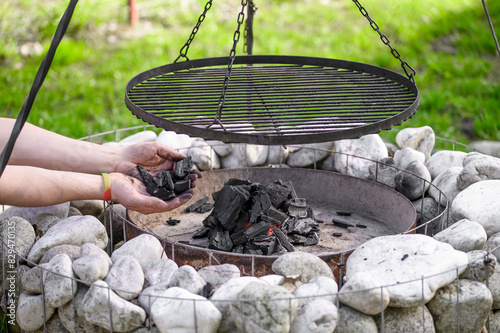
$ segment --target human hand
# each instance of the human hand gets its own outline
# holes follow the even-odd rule
[[[111,200],[118,202],[127,208],[145,214],[158,213],[172,210],[182,205],[191,199],[193,194],[191,190],[184,192],[173,199],[168,201],[164,201],[158,198],[151,196],[146,190],[146,188],[141,181],[133,177],[120,173],[109,173],[111,185]]]

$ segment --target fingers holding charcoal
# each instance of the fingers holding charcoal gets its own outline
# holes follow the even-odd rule
[[[194,187],[194,181],[190,175],[193,164],[191,157],[188,157],[176,163],[175,171],[170,171],[164,170],[159,173],[156,179],[148,172],[138,164],[137,168],[148,193],[165,201],[168,201],[187,191],[192,187]]]

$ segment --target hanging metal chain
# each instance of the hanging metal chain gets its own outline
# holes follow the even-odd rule
[[[237,27],[234,33],[233,38],[233,45],[231,50],[229,54],[229,59],[228,66],[225,73],[225,77],[223,85],[221,94],[218,105],[217,113],[213,123],[206,128],[210,128],[213,124],[218,123],[226,133],[226,130],[220,121],[221,113],[222,109],[224,106],[226,98],[226,93],[230,78],[233,64],[235,59],[236,53],[236,48],[241,35],[240,30],[242,24],[243,24],[245,16],[245,8],[248,4],[248,0],[242,0],[241,3],[242,7],[237,19]]]
[[[389,40],[387,36],[380,31],[379,27],[375,21],[371,18],[366,10],[360,3],[358,0],[352,0],[356,5],[363,16],[368,20],[370,25],[379,35],[383,43],[389,47],[393,56],[400,61],[403,69],[408,78],[415,84],[415,78],[416,72],[407,62],[402,60],[400,54],[396,49],[392,47]]]
[[[206,4],[203,12],[200,16],[188,39],[181,49],[180,48],[180,53],[179,55],[173,63],[177,63],[181,58],[185,58],[187,62],[190,59],[187,57],[187,53],[189,49],[190,45],[198,31],[201,25],[201,24],[204,20],[208,11],[212,6],[212,4],[213,0],[209,0]]]

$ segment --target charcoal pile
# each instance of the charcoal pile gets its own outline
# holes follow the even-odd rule
[[[193,234],[193,238],[188,244],[196,246],[230,252],[260,255],[269,255],[285,251],[291,252],[295,250],[294,245],[314,245],[318,243],[319,224],[314,218],[313,210],[308,207],[304,198],[298,198],[291,182],[285,182],[277,180],[270,184],[264,185],[247,180],[234,178],[226,182],[221,190],[212,194],[214,201],[213,211],[203,221],[203,227]]]
[[[165,201],[173,199],[179,194],[183,193],[191,188],[191,184],[190,180],[186,178],[192,171],[193,163],[190,155],[187,158],[177,162],[174,171],[170,171],[164,170],[160,172],[156,178],[155,178],[148,172],[138,164],[137,168],[145,186],[148,193]]]

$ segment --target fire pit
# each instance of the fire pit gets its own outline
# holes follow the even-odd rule
[[[298,196],[307,199],[307,205],[311,207],[317,220],[321,220],[319,231],[319,241],[317,245],[308,246],[296,245],[297,250],[315,254],[327,262],[337,276],[341,276],[343,264],[348,255],[361,244],[374,237],[406,232],[415,226],[416,212],[411,202],[399,193],[382,184],[333,172],[308,169],[282,168],[246,168],[244,169],[226,169],[205,172],[203,178],[199,180],[191,204],[207,196],[212,203],[212,193],[220,190],[225,182],[233,178],[244,178],[263,184],[267,184],[279,179],[284,182],[291,181]],[[245,273],[258,276],[272,273],[271,266],[277,255],[255,255],[226,252],[198,247],[187,244],[192,238],[193,234],[203,226],[203,221],[210,213],[185,212],[186,205],[175,210],[159,214],[144,215],[134,211],[128,211],[128,219],[133,223],[126,226],[127,239],[145,232],[152,233],[164,242],[166,254],[180,265],[188,264],[198,268],[217,263],[232,263],[242,268]],[[179,223],[167,223],[178,219]],[[338,215],[338,212],[351,213]]]

